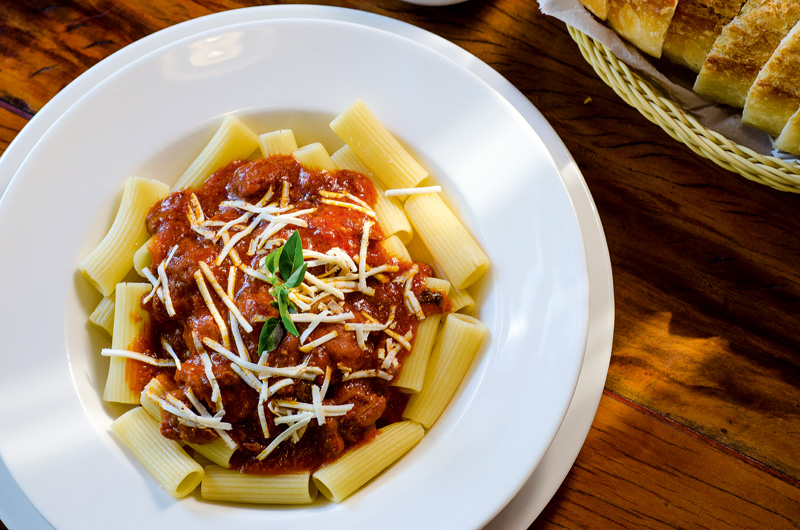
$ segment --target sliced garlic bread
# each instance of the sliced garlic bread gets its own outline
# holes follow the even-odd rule
[[[741,10],[744,0],[679,0],[672,21],[667,31],[663,47],[663,55],[677,64],[683,65],[696,73],[699,72],[705,59],[724,26],[732,20]]]
[[[788,120],[800,106],[800,23],[797,23],[788,35],[784,38],[761,70],[748,93],[742,116],[743,122],[763,130],[775,137],[779,136]]]
[[[788,153],[800,155],[800,109],[798,109],[789,119],[774,144],[774,147]]]
[[[763,66],[768,60],[781,41],[800,18],[800,0],[747,0],[740,14],[724,27],[703,64],[694,86],[696,92],[712,100],[740,108],[745,105],[748,92]]]
[[[661,57],[665,37],[676,8],[677,0],[609,0],[607,20],[612,29],[642,51],[654,57]]]
[[[585,6],[589,11],[602,20],[606,20],[608,16],[609,6],[609,0],[579,0],[581,4]]]

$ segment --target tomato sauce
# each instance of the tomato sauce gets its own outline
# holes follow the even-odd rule
[[[239,332],[252,363],[258,363],[259,337],[264,320],[280,315],[273,303],[274,285],[246,272],[246,268],[264,273],[263,258],[275,244],[254,251],[252,243],[268,223],[264,220],[232,247],[235,252],[215,264],[226,238],[235,237],[255,216],[229,226],[227,237],[217,233],[221,226],[240,218],[247,211],[230,205],[230,200],[256,204],[272,189],[272,196],[261,204],[284,202],[289,211],[311,210],[300,216],[306,226],[284,225],[271,237],[279,245],[298,229],[304,249],[324,253],[338,248],[357,262],[368,215],[364,210],[333,205],[321,191],[347,196],[343,201],[374,206],[378,194],[368,177],[352,171],[318,171],[306,169],[290,156],[272,156],[265,159],[233,162],[215,173],[200,188],[177,191],[155,204],[147,217],[148,230],[153,234],[149,247],[155,270],[174,251],[165,268],[174,315],[160,297],[154,295],[143,305],[151,316],[151,336],[141,345],[144,352],[159,358],[172,358],[162,346],[162,340],[171,346],[181,363],[180,369],[143,368],[129,381],[138,388],[156,374],[172,396],[192,407],[186,396],[189,388],[213,415],[216,405],[212,398],[213,387],[193,338],[200,337],[223,343],[224,335],[199,290],[195,276],[201,261],[206,263],[223,290],[227,289],[232,268],[235,280],[230,298],[254,330]],[[259,406],[259,393],[231,368],[231,361],[216,351],[207,350],[225,413],[223,419],[232,426],[228,433],[238,447],[231,460],[232,467],[251,473],[272,474],[314,470],[374,436],[377,427],[400,420],[408,397],[382,377],[362,377],[346,380],[351,373],[382,371],[393,379],[398,376],[409,350],[403,346],[396,355],[396,361],[386,368],[386,352],[398,344],[387,331],[370,331],[360,345],[358,335],[342,322],[322,322],[306,337],[305,344],[335,332],[337,337],[303,352],[299,338],[287,332],[273,351],[264,353],[266,364],[275,367],[292,367],[305,363],[331,375],[326,387],[324,374],[310,379],[295,379],[269,399],[312,403],[313,386],[327,389],[322,405],[352,405],[346,414],[311,420],[298,440],[284,440],[262,460],[257,457],[284,428],[270,409],[268,400]],[[384,237],[376,224],[370,230],[366,256],[368,268],[388,264],[391,269],[369,278],[368,285],[375,293],[347,292],[343,300],[332,296],[318,300],[309,311],[317,313],[321,303],[353,314],[351,322],[366,323],[369,317],[380,323],[391,322],[391,332],[412,342],[420,319],[404,304],[405,281],[414,265],[417,271],[410,280],[410,289],[427,315],[450,310],[446,294],[425,288],[425,278],[432,274],[428,265],[407,263],[386,255],[380,243]],[[203,444],[218,439],[216,430],[189,426],[175,415],[162,410],[161,432],[165,437]],[[221,297],[212,291],[215,306],[230,329],[229,313]],[[258,407],[263,408],[270,437],[264,437]],[[324,266],[309,267],[310,274],[325,275]],[[297,327],[301,334],[309,324],[301,323]],[[205,219],[204,228],[199,226],[198,217]],[[281,378],[269,378],[269,385]]]

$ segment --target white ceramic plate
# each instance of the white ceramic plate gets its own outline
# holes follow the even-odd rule
[[[54,200],[56,209],[70,199],[70,192],[79,193],[73,190],[76,183],[83,182],[77,172],[97,172],[97,166],[112,170],[117,176],[108,175],[108,171],[103,170],[103,177],[91,176],[85,184],[95,191],[99,185],[103,190],[95,200],[96,210],[90,205],[92,197],[81,198],[81,208],[68,205],[73,221],[85,223],[82,233],[75,225],[65,227],[63,235],[54,239],[44,254],[63,256],[66,251],[70,267],[77,263],[82,246],[86,247],[91,236],[89,225],[104,214],[100,213],[105,208],[110,216],[110,207],[106,199],[116,193],[114,186],[103,179],[119,181],[127,171],[152,171],[153,166],[161,168],[163,165],[155,163],[165,161],[162,155],[166,146],[177,146],[178,150],[190,149],[190,145],[199,140],[190,138],[194,122],[177,127],[160,140],[154,139],[151,145],[155,145],[138,153],[127,153],[132,141],[138,146],[146,143],[147,137],[138,139],[123,136],[127,141],[122,153],[114,151],[115,146],[104,140],[108,132],[104,128],[101,135],[84,122],[84,119],[91,118],[93,110],[95,119],[101,122],[114,117],[114,112],[124,112],[114,108],[122,93],[126,97],[138,97],[136,92],[126,94],[125,89],[132,79],[140,82],[145,78],[149,86],[156,82],[150,76],[140,76],[137,68],[142,68],[146,75],[152,67],[146,60],[159,64],[162,76],[186,75],[186,69],[175,68],[191,62],[190,57],[197,57],[198,46],[212,42],[207,38],[233,34],[255,35],[254,43],[259,51],[263,52],[265,43],[257,40],[263,36],[263,28],[258,23],[224,27],[230,21],[295,17],[358,21],[363,26],[384,27],[408,36],[430,48],[449,53],[451,62],[469,66],[468,69],[481,74],[480,79],[469,75],[466,68],[457,69],[455,64],[445,64],[463,84],[458,89],[471,86],[462,99],[454,98],[462,103],[469,103],[477,93],[488,92],[488,100],[478,98],[491,111],[497,105],[501,114],[511,119],[512,129],[519,128],[526,130],[514,140],[527,147],[529,142],[537,158],[536,175],[529,175],[514,184],[519,191],[531,187],[548,199],[567,198],[567,213],[572,199],[575,211],[565,216],[569,219],[561,219],[559,215],[549,215],[548,219],[564,221],[576,228],[574,216],[582,217],[582,228],[589,231],[593,241],[586,246],[591,251],[592,266],[582,273],[594,278],[591,306],[596,318],[598,310],[601,323],[590,328],[590,340],[593,333],[599,339],[592,342],[596,368],[602,369],[601,376],[591,376],[591,390],[580,408],[579,421],[573,421],[571,436],[566,445],[559,446],[557,463],[547,477],[538,479],[540,486],[528,496],[523,509],[514,510],[528,521],[535,516],[558,485],[571,464],[588,427],[599,397],[596,383],[604,379],[608,347],[610,345],[610,277],[607,270],[607,255],[596,215],[576,169],[550,128],[519,93],[515,91],[498,75],[461,50],[429,34],[403,24],[370,15],[326,8],[271,8],[226,13],[200,20],[170,29],[171,35],[155,35],[108,59],[108,66],[101,64],[52,101],[52,110],[47,116],[51,104],[26,128],[4,156],[0,170],[17,165],[21,159],[20,150],[34,145],[36,137],[54,122],[58,112],[95,84],[97,84],[105,75],[127,63],[133,58],[166,42],[173,42],[184,35],[193,35],[191,42],[174,43],[157,53],[156,56],[134,64],[107,83],[102,84],[55,124],[55,126],[33,150],[32,156],[20,170],[0,208],[0,215],[17,215],[21,209],[12,205],[20,204],[20,197],[36,193],[36,187],[47,181],[48,187],[58,183],[63,176],[74,179],[60,190],[51,190],[39,202],[46,199],[48,195],[59,200]],[[78,307],[82,302],[75,285],[81,285],[73,279],[71,268],[53,267],[51,260],[46,268],[56,283],[64,285],[56,294],[42,290],[40,299],[59,301],[50,308],[55,338],[52,349],[61,349],[54,353],[46,348],[36,348],[36,352],[47,352],[42,354],[48,363],[53,362],[56,367],[39,365],[35,377],[39,382],[39,391],[47,387],[45,394],[49,403],[57,403],[63,410],[51,411],[52,416],[44,413],[40,394],[28,387],[23,375],[27,370],[29,378],[34,373],[23,366],[15,366],[12,359],[2,358],[3,367],[16,370],[14,379],[26,384],[14,384],[11,389],[35,399],[38,395],[40,400],[35,402],[38,419],[26,421],[16,436],[3,436],[2,455],[30,498],[57,528],[91,528],[91,518],[84,511],[71,520],[65,510],[72,510],[69,492],[65,492],[60,485],[47,491],[48,476],[44,467],[58,475],[68,473],[71,468],[86,475],[90,471],[99,473],[101,482],[119,483],[118,470],[130,474],[133,481],[140,483],[132,486],[134,493],[145,496],[143,505],[139,505],[136,510],[125,510],[119,504],[130,507],[130,498],[122,490],[107,494],[104,491],[92,492],[94,481],[82,481],[81,487],[90,489],[99,506],[106,506],[107,510],[98,510],[98,526],[107,525],[109,513],[124,513],[128,521],[145,512],[144,517],[157,517],[160,523],[177,516],[177,520],[183,521],[186,517],[207,517],[211,519],[223,515],[227,518],[235,516],[240,524],[263,521],[265,516],[272,521],[290,522],[306,521],[323,512],[327,522],[346,520],[349,525],[369,516],[370,509],[380,505],[380,495],[367,491],[342,506],[324,506],[310,509],[288,511],[237,509],[227,514],[228,508],[216,506],[209,510],[209,505],[183,502],[177,505],[147,484],[147,478],[135,466],[132,467],[113,442],[110,443],[106,431],[109,415],[99,406],[95,392],[97,380],[86,380],[87,375],[92,378],[93,363],[89,359],[81,339],[87,332],[82,322],[84,307]],[[498,267],[495,276],[487,284],[482,316],[490,322],[494,332],[493,341],[483,356],[473,375],[449,413],[420,447],[400,465],[374,485],[369,486],[370,491],[383,491],[395,495],[404,491],[412,494],[406,498],[416,506],[415,517],[424,517],[427,522],[429,517],[446,516],[448,527],[478,527],[493,511],[497,511],[522,482],[530,468],[541,455],[551,436],[540,436],[541,441],[533,440],[533,443],[515,444],[513,440],[506,444],[506,454],[513,451],[513,465],[503,467],[503,458],[492,458],[490,470],[479,462],[464,468],[465,455],[471,459],[475,453],[466,453],[474,449],[472,432],[469,429],[480,422],[480,414],[487,412],[486,406],[492,403],[490,394],[486,394],[491,385],[497,384],[498,370],[510,368],[512,373],[516,356],[530,360],[537,356],[526,357],[518,355],[521,350],[509,352],[507,346],[514,346],[512,334],[520,331],[519,324],[522,322],[523,333],[529,334],[533,330],[527,329],[523,322],[535,322],[519,318],[515,306],[503,297],[509,291],[501,274],[503,267]],[[484,204],[484,198],[474,196],[476,190],[470,191],[468,181],[454,182],[452,175],[469,174],[464,164],[461,167],[451,167],[449,160],[438,161],[442,156],[430,150],[437,139],[426,139],[425,135],[415,130],[411,119],[405,126],[401,118],[389,123],[393,129],[409,127],[406,140],[429,165],[451,193],[451,197],[458,206],[472,208],[469,201]],[[536,402],[521,401],[527,408],[524,419],[536,424],[544,432],[544,426],[557,426],[559,415],[568,400],[569,393],[564,387],[555,388],[555,393],[525,392],[525,399],[540,400],[538,409]],[[281,105],[272,108],[280,109],[279,113],[264,104],[263,98],[248,100],[246,94],[236,100],[236,109],[207,110],[207,102],[203,102],[203,109],[187,112],[189,119],[198,118],[202,125],[197,130],[212,126],[203,124],[203,117],[233,110],[249,112],[257,123],[259,118],[282,119],[289,116],[284,113],[287,107]],[[36,441],[32,439],[43,427],[60,427],[71,434],[65,438],[75,440],[75,447],[67,446],[58,459],[50,460],[43,458],[35,462]],[[413,55],[413,66],[415,74],[420,64],[442,60],[421,47],[402,39],[390,39],[391,45],[385,43],[387,34],[370,30],[365,33],[379,41],[369,55],[374,57],[376,47],[380,51],[380,43],[389,47],[409,47]],[[98,165],[96,157],[87,156],[80,168],[81,156],[88,153],[80,153],[81,134],[101,139],[101,151],[109,162]],[[497,247],[492,247],[492,220],[481,220],[480,204],[473,217],[466,216],[479,229],[491,253],[497,255]],[[315,100],[314,104],[298,104],[298,110],[315,113],[308,116],[313,123],[321,114],[338,112],[339,107],[325,108]],[[566,358],[566,363],[560,361],[557,364],[562,367],[574,368],[579,362],[583,344],[579,329],[572,346],[579,345],[575,359]],[[551,303],[550,311],[557,311],[559,305],[570,304],[563,296],[570,293],[571,286],[566,291],[555,294],[558,300]],[[568,234],[576,244],[571,257],[582,261],[580,234]],[[41,153],[48,153],[47,158],[54,158],[53,153],[59,154],[59,147],[65,147],[57,164],[43,165]],[[52,167],[64,162],[64,158],[72,157],[80,169],[64,171],[63,168]],[[347,25],[347,40],[367,38],[360,36],[358,30],[368,30]],[[338,31],[342,26],[338,24],[311,25],[316,31]],[[420,491],[398,488],[399,482],[428,485]],[[546,234],[536,235],[536,227],[532,226],[531,236],[525,239],[530,243],[549,238]],[[405,105],[404,95],[397,95],[389,90],[384,97],[389,96],[393,106],[399,102]],[[123,117],[134,124],[136,119],[155,120],[162,126],[161,115],[156,118],[129,115]],[[576,299],[586,296],[584,278],[577,277],[577,292],[583,291],[583,294],[573,295]],[[19,340],[15,348],[30,340],[22,331],[9,330]],[[227,47],[210,51],[233,51],[242,42],[234,39]],[[463,480],[469,485],[460,487],[459,480],[451,480],[451,471],[470,480]],[[527,121],[527,125],[517,118],[513,108],[507,105],[510,100]],[[70,381],[64,384],[64,374],[71,368],[75,376],[74,384]],[[545,138],[544,147],[527,128],[532,128]],[[357,96],[371,101],[360,83]],[[214,35],[197,35],[202,29],[215,28]],[[454,486],[446,495],[437,494],[437,488]],[[426,108],[424,115],[427,116],[430,111],[438,121],[442,116],[435,113],[439,110]],[[538,423],[537,414],[547,416],[551,423]],[[371,89],[379,100],[384,89],[375,87]],[[13,244],[14,237],[10,234],[2,234],[5,242]],[[54,502],[47,495],[56,494],[63,496],[60,502]],[[40,313],[36,315],[38,321],[44,321],[41,308],[28,308],[32,311],[35,309]],[[21,415],[3,419],[19,424]],[[526,485],[526,489],[537,484],[537,474]],[[168,62],[181,55],[187,62],[181,63]],[[171,103],[183,108],[185,97]],[[207,82],[206,78],[192,82],[192,87]],[[224,74],[229,79],[232,74],[228,68],[216,75]],[[448,506],[439,502],[452,498],[456,501]],[[85,501],[81,500],[85,490],[81,491],[81,498],[73,501],[85,506]],[[550,368],[546,361],[543,365],[536,359],[537,367]],[[440,75],[439,66],[433,67],[432,74]],[[178,119],[186,109],[173,112]],[[514,418],[513,412],[506,412],[504,418]],[[429,471],[432,466],[437,471],[433,473],[420,473],[420,471]],[[115,470],[113,472],[103,467],[109,463]],[[325,89],[337,91],[329,82]],[[61,418],[55,425],[47,419]],[[494,91],[478,80],[492,84]],[[564,341],[559,340],[558,348],[564,348]],[[575,267],[579,277],[581,275],[581,266]],[[459,137],[448,141],[460,144]],[[492,436],[492,446],[496,445],[497,437]],[[447,148],[448,142],[434,149]],[[76,389],[83,402],[76,400]],[[295,21],[282,21],[289,25],[298,23]],[[506,326],[516,321],[517,328]],[[434,497],[432,502],[424,502],[427,497]],[[175,81],[166,82],[168,90]],[[96,227],[95,237],[103,230]],[[426,482],[414,482],[424,476]],[[70,356],[69,359],[63,358],[65,350]],[[315,124],[306,122],[316,132]],[[91,155],[98,151],[88,147]],[[413,524],[413,521],[400,522],[399,524]],[[376,80],[365,80],[367,86]],[[504,101],[499,95],[502,93],[508,98]],[[545,335],[534,335],[544,341]],[[7,172],[0,172],[0,177],[8,175]],[[247,56],[247,45],[242,56]],[[585,371],[580,380],[586,380]],[[64,313],[75,311],[68,317]],[[328,93],[321,100],[331,97]],[[515,434],[515,427],[508,427]],[[146,104],[140,110],[147,111]],[[481,488],[488,483],[490,488]],[[564,241],[558,241],[558,245],[563,245]],[[304,22],[301,26],[311,27]],[[102,107],[108,101],[108,108]],[[543,292],[537,288],[537,295]],[[548,454],[555,454],[552,448]],[[466,476],[459,469],[467,471]],[[448,463],[454,468],[446,468]],[[335,62],[336,56],[329,59]],[[55,484],[61,481],[48,481]],[[357,76],[348,78],[353,81]],[[325,69],[324,65],[317,72]],[[8,522],[6,514],[3,517]]]

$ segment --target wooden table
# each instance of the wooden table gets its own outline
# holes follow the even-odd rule
[[[616,329],[610,369],[597,415],[577,461],[558,492],[531,528],[791,528],[800,525],[800,224],[800,196],[776,191],[724,170],[691,153],[618,99],[583,60],[562,23],[541,14],[533,0],[473,0],[453,7],[418,7],[395,0],[345,0],[320,3],[366,10],[411,23],[450,40],[485,61],[520,89],[551,123],[576,160],[595,199],[608,241],[615,283]],[[0,3],[0,149],[4,149],[39,109],[74,78],[111,53],[155,31],[192,18],[255,3],[233,0],[61,0],[20,0]]]

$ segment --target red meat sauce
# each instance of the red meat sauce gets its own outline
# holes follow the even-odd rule
[[[134,348],[159,358],[171,358],[160,345],[162,336],[173,347],[181,362],[181,368],[158,368],[135,361],[128,361],[137,368],[128,371],[130,387],[139,392],[156,375],[172,394],[192,408],[183,390],[190,389],[213,414],[212,388],[192,339],[192,333],[221,342],[221,334],[195,283],[194,275],[200,261],[206,261],[223,289],[227,286],[229,268],[235,266],[229,258],[216,267],[214,261],[222,246],[193,231],[187,214],[194,192],[207,219],[231,221],[243,212],[220,204],[224,201],[242,199],[255,204],[270,188],[276,193],[268,202],[279,199],[284,181],[290,183],[289,202],[296,209],[317,208],[305,217],[308,227],[286,227],[273,237],[286,239],[295,229],[299,230],[304,249],[325,252],[336,246],[351,256],[358,256],[366,215],[360,211],[323,204],[319,191],[348,192],[373,206],[378,196],[369,178],[353,171],[317,171],[304,168],[291,156],[271,156],[263,160],[234,162],[216,172],[200,188],[177,191],[154,205],[147,216],[147,228],[153,236],[149,245],[154,271],[175,245],[179,247],[166,268],[175,315],[170,317],[162,301],[155,295],[143,305],[151,315],[150,331]],[[331,378],[323,405],[355,405],[344,416],[328,417],[321,426],[314,418],[298,442],[284,441],[261,462],[255,458],[272,440],[264,438],[258,418],[258,394],[231,369],[231,361],[208,349],[225,412],[223,420],[234,426],[228,433],[239,446],[231,460],[231,467],[254,474],[274,474],[314,470],[374,436],[378,427],[400,420],[408,397],[383,379],[374,377],[342,381],[342,366],[357,371],[382,367],[377,350],[386,343],[383,333],[371,332],[361,350],[354,332],[337,323],[321,323],[308,338],[308,342],[335,330],[339,336],[304,353],[299,350],[299,338],[287,332],[278,347],[268,354],[268,365],[278,367],[296,366],[308,358],[308,365],[331,370]],[[398,272],[384,273],[383,281],[371,280],[374,296],[348,292],[341,306],[355,315],[355,321],[364,322],[362,311],[385,323],[394,307],[395,331],[402,335],[411,330],[415,337],[419,319],[407,310],[403,300],[404,283],[390,281],[413,265],[387,256],[379,243],[384,238],[377,224],[370,229],[367,262],[371,266],[389,263],[399,267]],[[273,285],[237,271],[234,302],[254,329],[250,334],[241,329],[242,339],[255,363],[262,324],[257,317],[278,317],[270,291]],[[419,263],[411,286],[426,315],[450,310],[446,294],[426,289],[424,284],[432,269]],[[218,438],[216,431],[186,426],[170,413],[162,411],[161,432],[166,438],[205,444]],[[325,377],[320,375],[313,381],[299,381],[280,390],[272,399],[290,399],[310,403],[312,384],[321,385]],[[251,237],[258,237],[258,228],[234,246],[243,261],[256,270],[266,251],[247,256]],[[265,409],[270,434],[274,437],[285,427],[273,424],[271,411]],[[229,311],[212,291],[215,304],[225,320]],[[403,348],[397,356],[400,366],[409,352]],[[308,269],[313,275],[323,268]],[[400,368],[390,372],[397,378]],[[297,325],[301,334],[306,325]]]

